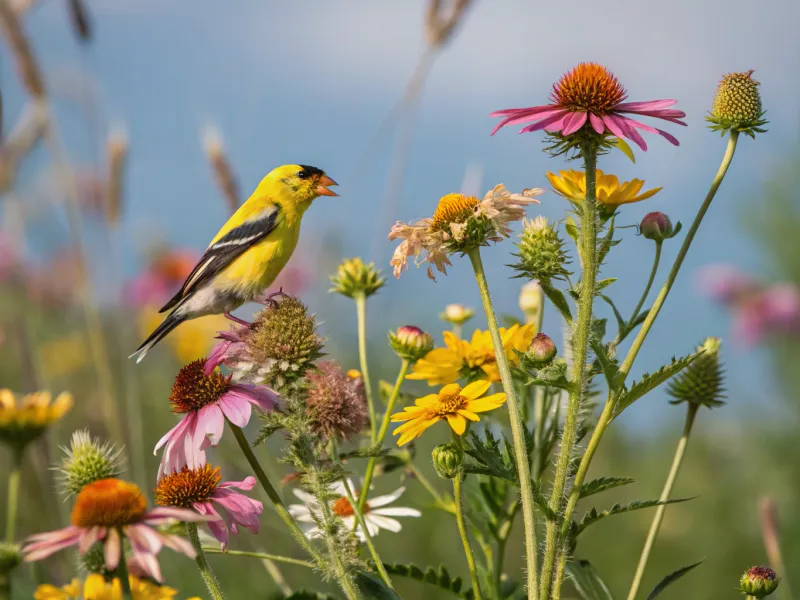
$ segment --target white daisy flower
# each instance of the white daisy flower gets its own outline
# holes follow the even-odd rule
[[[396,501],[405,491],[406,487],[401,487],[391,493],[369,499],[364,508],[364,519],[371,537],[376,536],[382,528],[396,533],[400,531],[402,527],[401,523],[392,517],[421,517],[421,511],[411,508],[387,506]],[[310,538],[320,537],[321,533],[316,521],[321,517],[321,508],[317,499],[312,495],[300,489],[296,489],[292,491],[304,504],[291,504],[288,508],[290,513],[298,522],[306,535]],[[346,527],[351,528],[355,527],[356,521],[355,510],[349,500],[343,482],[337,482],[330,486],[331,493],[338,497],[330,502],[330,510],[343,521]],[[363,541],[365,537],[359,524],[356,534]],[[349,479],[348,484],[351,490],[357,489]]]

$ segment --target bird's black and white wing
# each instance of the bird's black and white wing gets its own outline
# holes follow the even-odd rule
[[[173,308],[195,291],[201,288],[229,265],[238,257],[254,245],[264,240],[276,227],[280,218],[281,208],[276,202],[273,207],[255,218],[244,222],[227,233],[208,248],[187,278],[178,293],[163,306],[159,312],[164,312]]]

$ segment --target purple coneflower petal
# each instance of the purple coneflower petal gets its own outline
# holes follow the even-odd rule
[[[249,400],[237,394],[229,393],[220,398],[219,402],[219,406],[225,416],[230,422],[238,427],[245,427],[250,419],[252,411],[252,407]]]
[[[128,568],[130,573],[138,577],[148,577],[160,583],[163,582],[163,576],[157,559],[154,554],[134,552],[132,557],[128,561]]]
[[[589,119],[592,126],[595,131],[599,134],[603,134],[605,130],[605,126],[602,119],[593,113],[589,113]]]
[[[170,507],[157,507],[148,511],[143,518],[142,522],[148,525],[159,526],[167,523],[173,520],[188,522],[202,522],[208,520],[189,509]]]
[[[106,537],[104,547],[104,559],[106,568],[110,571],[114,571],[119,564],[121,552],[121,546],[122,542],[118,530],[114,528],[108,529],[108,534]]]
[[[127,526],[125,532],[127,537],[130,541],[134,551],[143,553],[156,554],[161,550],[163,544],[157,533],[147,525],[139,524]]]
[[[526,133],[547,128],[551,125],[558,122],[563,123],[564,117],[570,114],[569,111],[561,110],[540,121],[522,129],[519,133]]]
[[[493,118],[498,117],[518,115],[524,113],[529,115],[533,115],[553,109],[553,105],[547,104],[549,105],[541,105],[529,107],[506,109],[504,109],[492,112],[489,116]]]
[[[637,112],[643,110],[657,110],[669,107],[677,103],[677,100],[671,99],[663,99],[661,100],[631,102],[625,102],[618,104],[614,107],[614,111],[626,111]]]
[[[564,125],[562,131],[562,135],[567,136],[579,130],[586,122],[588,117],[586,112],[571,112],[564,120]]]
[[[202,503],[196,503],[194,506],[200,513],[214,518],[215,520],[207,522],[207,524],[212,534],[220,543],[223,550],[226,548],[229,540],[229,531],[222,517],[214,508],[210,502],[204,502]]]
[[[79,552],[82,555],[89,551],[89,550],[95,543],[104,538],[107,533],[105,527],[94,526],[96,527],[91,527],[80,536],[78,544]]]
[[[660,135],[666,139],[675,146],[679,146],[680,144],[679,140],[675,137],[667,132],[656,128],[656,132]]]
[[[193,436],[192,435],[194,447],[203,450],[211,446],[217,446],[223,434],[225,425],[225,421],[221,407],[218,402],[205,406],[197,412],[197,421]]]
[[[492,135],[501,128],[506,126],[519,124],[546,118],[551,115],[562,111],[562,109],[555,107],[550,110],[542,111],[535,114],[531,114],[527,111],[519,114],[510,116],[502,121],[492,130],[491,135]]]
[[[647,151],[647,144],[640,134],[630,124],[628,118],[621,115],[613,114],[609,114],[604,117],[604,122],[617,137],[624,137],[636,143],[643,151]]]
[[[65,548],[78,544],[82,532],[81,528],[74,526],[70,526],[61,530],[39,534],[36,536],[37,542],[24,546],[23,551],[26,562],[31,562],[43,559]]]
[[[234,394],[247,401],[254,404],[264,412],[273,411],[279,401],[279,395],[273,390],[267,386],[250,384],[231,384],[228,394]]]
[[[233,343],[231,340],[224,339],[216,344],[209,355],[204,365],[204,371],[205,375],[209,375],[219,366],[224,362],[227,351]]]
[[[222,489],[229,488],[236,488],[241,489],[247,491],[252,490],[256,483],[256,479],[252,476],[248,476],[243,480],[238,482],[234,481],[230,481],[221,483],[218,487]]]

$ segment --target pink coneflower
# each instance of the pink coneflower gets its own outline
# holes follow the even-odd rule
[[[136,484],[110,478],[96,481],[87,485],[78,493],[71,515],[72,524],[65,528],[32,536],[24,543],[23,552],[26,562],[41,560],[62,549],[77,545],[80,553],[85,555],[96,542],[103,542],[106,569],[113,571],[118,567],[122,554],[123,535],[130,541],[132,550],[129,561],[135,566],[135,571],[161,582],[162,577],[156,556],[165,545],[194,559],[196,553],[191,544],[181,536],[164,533],[155,528],[175,521],[194,522],[208,521],[209,517],[188,509],[162,507],[147,511],[147,500]]]
[[[625,113],[658,118],[681,125],[687,124],[680,120],[686,116],[683,111],[667,108],[675,104],[677,100],[658,100],[642,102],[625,102],[628,93],[612,73],[604,66],[593,63],[581,63],[563,76],[553,87],[550,97],[551,104],[522,108],[508,109],[492,112],[491,117],[505,117],[492,131],[492,135],[504,126],[525,123],[534,123],[521,129],[520,134],[541,130],[566,136],[574,134],[585,126],[590,127],[598,134],[608,133],[620,138],[627,138],[637,144],[643,151],[648,147],[637,129],[653,133],[657,133],[676,146],[680,144],[675,137],[664,131],[647,125],[624,115]]]
[[[275,407],[278,397],[274,391],[264,386],[242,383],[235,383],[213,370],[209,375],[204,372],[204,358],[192,362],[182,368],[177,375],[169,398],[174,412],[184,414],[180,422],[160,439],[155,448],[156,453],[163,445],[165,448],[158,474],[159,479],[165,474],[180,471],[184,466],[194,469],[205,465],[205,449],[218,444],[223,432],[226,419],[238,427],[244,427],[249,422],[253,404],[264,411],[270,411]]]
[[[154,501],[160,505],[194,510],[201,514],[215,519],[206,523],[224,550],[229,540],[229,530],[238,535],[238,525],[242,525],[255,534],[259,533],[260,525],[259,518],[263,510],[263,504],[233,490],[233,488],[249,491],[255,486],[256,481],[253,476],[248,476],[242,481],[221,482],[220,469],[207,464],[194,470],[186,467],[177,472],[165,475],[159,479],[154,494]]]

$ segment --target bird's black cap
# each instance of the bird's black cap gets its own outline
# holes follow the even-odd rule
[[[316,167],[305,165],[299,165],[301,169],[297,176],[301,179],[306,179],[317,176],[320,176],[324,174],[322,170]]]

